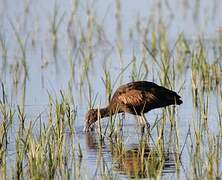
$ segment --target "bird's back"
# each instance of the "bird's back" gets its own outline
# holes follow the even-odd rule
[[[166,88],[158,85],[152,82],[144,81],[135,81],[137,82],[132,82],[121,86],[117,89],[113,96],[111,101],[110,104],[113,108],[113,109],[118,107],[121,111],[125,111],[134,114],[138,114],[145,113],[149,110],[174,104],[180,104],[183,102],[180,100],[180,96],[177,93]]]

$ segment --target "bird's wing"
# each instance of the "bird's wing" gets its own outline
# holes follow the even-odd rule
[[[116,97],[121,104],[123,104],[133,106],[140,106],[144,104],[153,106],[151,105],[160,101],[159,100],[155,95],[148,91],[142,91],[134,89],[125,92],[120,94]]]
[[[129,83],[125,85],[120,86],[115,92],[111,101],[112,104],[122,104],[128,106],[129,108],[131,107],[140,108],[141,106],[145,107],[146,105],[146,109],[152,109],[160,107],[163,107],[168,105],[175,104],[175,100],[179,104],[181,103],[180,96],[175,92],[165,88],[161,86],[156,85],[155,83],[143,81],[139,81],[137,82]]]

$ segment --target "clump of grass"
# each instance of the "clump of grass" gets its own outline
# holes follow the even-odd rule
[[[14,112],[14,111],[8,103],[7,96],[7,92],[6,92],[4,84],[2,82],[1,87],[2,93],[2,97],[0,101],[0,116],[1,120],[0,125],[0,168],[2,175],[6,180],[7,176],[7,152],[8,148],[9,140],[8,140],[10,132],[9,131],[13,124]]]
[[[50,32],[52,41],[52,45],[53,55],[56,61],[57,64],[57,59],[58,43],[58,32],[61,25],[63,21],[65,14],[64,12],[60,17],[59,14],[59,8],[56,2],[54,5],[54,6],[52,18],[50,25]]]
[[[116,0],[116,10],[115,14],[116,22],[116,33],[117,35],[116,40],[116,44],[117,54],[119,57],[121,64],[122,65],[123,65],[122,62],[123,49],[122,34],[122,26],[121,11],[121,2],[120,0]]]
[[[149,70],[148,71],[148,67],[146,63],[144,62],[146,61],[142,61],[139,66],[138,68],[137,65],[137,60],[135,56],[133,56],[133,58],[132,63],[133,61],[132,67],[132,71],[131,75],[132,77],[132,81],[143,80],[147,79]]]
[[[72,146],[71,150],[67,150],[67,137],[65,132],[68,128],[73,136],[74,132],[74,126],[70,123],[74,123],[75,117],[70,110],[71,109],[67,103],[65,97],[61,91],[62,97],[61,103],[58,100],[54,101],[50,100],[48,122],[44,122],[41,126],[42,127],[39,135],[36,135],[35,130],[35,126],[31,120],[28,127],[26,127],[24,122],[29,120],[24,116],[25,112],[21,113],[20,107],[18,107],[18,111],[21,127],[22,127],[20,131],[23,133],[18,132],[16,139],[16,158],[15,173],[13,176],[16,178],[23,178],[25,173],[30,178],[40,178],[47,177],[48,179],[52,179],[59,176],[64,178],[70,176],[68,169],[67,163],[72,160],[68,158],[69,154],[73,150],[73,145]],[[80,153],[79,158],[82,158],[82,153]],[[73,144],[72,140],[70,139],[69,143]],[[78,146],[80,152],[81,152],[80,146]],[[74,159],[76,157],[70,156]]]
[[[187,71],[188,70],[190,54],[191,54],[191,50],[190,50],[191,48],[189,42],[183,33],[181,33],[178,38],[178,42],[176,46],[175,59],[176,57],[176,67],[174,68],[177,68],[180,74],[181,72],[181,74]]]
[[[27,44],[26,46],[27,37],[26,39],[22,39],[22,38],[14,25],[12,21],[10,21],[11,26],[15,35],[17,43],[18,43],[19,48],[21,52],[21,61],[20,61],[24,71],[24,75],[25,77],[28,76],[28,68],[26,54],[27,53],[26,50],[27,52],[26,48]]]
[[[8,51],[5,39],[3,33],[0,32],[0,47],[2,59],[2,64],[1,68],[3,73],[6,72],[7,63],[8,55]]]
[[[112,88],[111,79],[111,75],[109,71],[108,71],[106,67],[103,68],[104,74],[104,78],[102,78],[102,80],[106,90],[106,97],[108,97],[108,102],[110,102],[112,93]]]

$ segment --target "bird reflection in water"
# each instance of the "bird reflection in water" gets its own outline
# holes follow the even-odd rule
[[[163,150],[159,150],[155,147],[151,147],[148,145],[146,140],[141,139],[140,144],[132,144],[126,148],[123,143],[119,143],[114,140],[110,140],[105,142],[101,145],[97,135],[91,132],[87,132],[85,138],[86,136],[86,144],[89,149],[97,151],[101,148],[110,154],[113,166],[113,170],[118,173],[126,176],[132,178],[147,178],[145,177],[154,178],[176,172],[176,163],[179,157],[177,153]],[[102,155],[104,154],[99,154]]]
[[[123,150],[120,155],[119,153],[114,151],[113,155],[112,155],[114,167],[114,171],[115,170],[130,177],[144,178],[146,177],[155,178],[161,175],[161,174],[170,173],[175,173],[176,167],[176,155],[175,153],[165,152],[159,153],[155,148],[143,147],[138,146],[127,150]]]

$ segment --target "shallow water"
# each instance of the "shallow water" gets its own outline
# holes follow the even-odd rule
[[[27,120],[26,127],[32,120],[35,124],[37,137],[39,133],[40,119],[47,124],[49,97],[61,99],[60,90],[73,98],[73,107],[76,111],[75,130],[74,137],[70,137],[67,129],[67,150],[70,146],[72,140],[76,146],[80,145],[83,155],[81,162],[76,162],[79,166],[82,178],[91,177],[102,179],[104,178],[102,169],[109,170],[113,179],[128,179],[128,175],[121,168],[121,163],[116,161],[112,153],[113,144],[107,136],[101,146],[98,133],[89,134],[83,133],[84,118],[89,105],[89,98],[87,78],[80,80],[84,77],[84,54],[77,52],[78,48],[90,48],[86,45],[78,45],[81,31],[87,31],[87,22],[86,9],[88,5],[95,16],[96,22],[104,27],[105,37],[101,41],[97,41],[94,32],[91,45],[93,60],[87,73],[91,87],[91,94],[96,97],[95,107],[106,106],[108,101],[103,82],[105,66],[109,71],[113,84],[123,68],[129,66],[115,85],[114,90],[121,84],[132,81],[132,58],[136,57],[135,65],[139,67],[143,58],[141,53],[142,41],[137,35],[136,24],[137,19],[141,17],[141,32],[147,23],[152,23],[148,19],[152,17],[155,25],[150,26],[152,31],[158,28],[157,22],[165,22],[169,42],[173,42],[168,46],[173,47],[179,33],[183,32],[189,41],[191,47],[195,45],[195,41],[201,36],[210,44],[216,42],[218,38],[217,28],[221,26],[222,12],[222,3],[216,0],[203,2],[197,1],[176,1],[156,2],[143,0],[138,3],[127,1],[122,2],[121,19],[122,26],[120,36],[116,30],[116,21],[115,16],[116,10],[114,1],[98,1],[94,3],[87,1],[79,3],[79,9],[75,15],[78,19],[72,27],[76,39],[72,39],[69,34],[68,25],[71,16],[73,5],[71,1],[2,1],[0,3],[0,34],[4,41],[7,48],[7,65],[1,64],[1,75],[0,79],[4,86],[7,93],[7,101],[15,110],[17,104],[24,104]],[[179,132],[180,148],[184,143],[189,127],[193,125],[193,120],[199,116],[198,112],[193,105],[191,83],[191,71],[189,65],[182,75],[177,77],[173,89],[178,92],[183,84],[185,84],[179,93],[185,103],[176,108],[175,118]],[[140,129],[134,116],[128,114],[123,122],[122,141],[127,150],[138,148],[141,138]],[[178,173],[174,160],[165,161],[164,169],[160,175],[163,179],[186,179],[187,171],[190,161],[189,153],[187,146],[181,156],[181,162]],[[215,134],[218,130],[218,96],[213,90],[209,95],[208,123],[210,133]],[[9,137],[8,160],[8,174],[11,174],[12,163],[16,156],[15,151],[15,136],[18,124],[18,119],[16,115]],[[20,62],[22,55],[12,25],[14,27],[25,44],[28,75],[25,80],[23,70],[16,71],[16,62]],[[58,30],[57,50],[53,53],[53,44],[50,32],[50,24],[53,18],[53,11],[57,3],[58,13],[57,22],[62,16],[61,25]],[[177,153],[175,146],[176,138],[171,136],[172,129],[167,118],[164,136],[166,147],[165,151],[169,150],[171,154]],[[153,62],[146,55],[148,68],[147,80],[159,83],[159,70]],[[146,115],[152,127],[157,117],[162,117],[163,110],[154,110]],[[123,47],[123,51],[120,58],[116,45],[120,39]],[[158,136],[155,128],[151,133],[155,142]],[[3,62],[3,49],[0,47],[0,62]],[[213,50],[209,48],[209,56],[213,58]],[[134,34],[132,40],[129,36],[131,29]],[[103,127],[106,127],[107,119],[103,121]],[[17,86],[12,81],[18,78]],[[222,169],[222,163],[220,158],[220,173]],[[155,149],[152,141],[149,146]],[[70,62],[74,63],[72,70]],[[146,39],[150,41],[151,35]],[[142,72],[146,73],[143,66]],[[74,166],[70,163],[70,169]],[[76,155],[79,150],[75,149]],[[126,160],[125,164],[130,163]],[[166,142],[173,142],[172,144]]]

